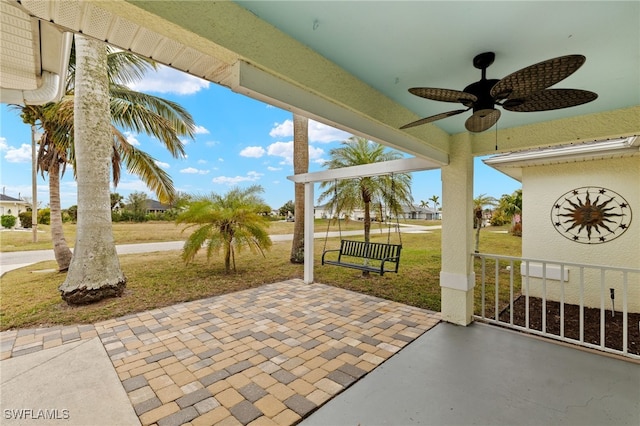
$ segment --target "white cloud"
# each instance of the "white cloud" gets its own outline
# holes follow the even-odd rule
[[[293,141],[288,142],[276,142],[268,146],[267,153],[268,151],[268,155],[273,156],[281,157],[284,159],[283,163],[288,164],[292,164],[293,154]]]
[[[218,159],[219,162],[224,162],[224,159],[220,157]]]
[[[212,182],[218,184],[235,185],[242,182],[246,182],[257,181],[264,175],[255,171],[249,171],[246,176],[237,176],[233,177],[223,176],[219,176],[212,179]]]
[[[194,94],[203,89],[207,89],[210,83],[205,80],[190,75],[165,66],[159,65],[157,72],[148,72],[143,79],[129,86],[132,90],[162,93],[172,93],[180,95],[189,95]]]
[[[324,152],[324,150],[311,146],[309,146],[309,161],[314,163],[321,164],[325,163],[327,161],[323,158]]]
[[[31,146],[27,144],[23,144],[18,148],[10,146],[3,146],[2,149],[6,151],[4,158],[10,163],[25,163],[31,161]]]
[[[189,144],[190,140],[185,138],[181,138],[179,139],[181,143],[185,146]]]
[[[125,131],[124,134],[128,143],[134,146],[140,146],[140,143],[134,134],[128,131]]]
[[[6,138],[4,137],[0,137],[0,151],[8,150],[9,146],[6,141]]]
[[[293,137],[293,124],[292,120],[287,119],[283,123],[277,124],[279,123],[274,123],[274,128],[270,131],[269,135],[274,138],[283,137]]]
[[[196,124],[194,133],[197,134],[208,134],[210,133],[209,130],[204,127],[204,126],[197,125]]]
[[[211,147],[221,144],[220,143],[219,141],[208,141],[204,143],[206,144],[204,145]]]
[[[182,169],[181,168],[180,173],[189,174],[196,174],[205,175],[209,173],[209,170],[206,170],[198,169],[191,167],[187,167],[189,168]]]
[[[342,141],[347,139],[352,135],[348,133],[315,121],[313,120],[309,120],[308,127],[308,134],[309,142],[326,143],[337,141]],[[271,137],[280,138],[293,137],[293,120],[286,120],[281,123],[275,123],[269,134]]]
[[[153,162],[158,166],[165,169],[169,169],[170,168],[170,164],[156,160]]]
[[[250,147],[245,148],[240,152],[240,156],[247,157],[255,158],[259,158],[263,156],[266,152],[265,149],[259,146],[252,146]]]
[[[276,142],[268,146],[268,155],[273,156],[280,157],[283,159],[280,164],[284,164],[289,165],[293,164],[293,141],[288,142]],[[322,164],[325,160],[323,159],[324,151],[320,148],[309,145],[309,161],[315,163]]]
[[[199,164],[207,164],[207,160],[201,159],[196,162]]]
[[[118,185],[116,189],[117,190],[140,191],[145,192],[149,191],[149,190],[145,183],[142,181],[138,179],[139,180],[127,181],[125,182],[121,181]]]
[[[308,130],[309,134],[309,142],[328,143],[336,141],[343,141],[347,139],[353,135],[343,131],[309,119],[309,126]]]
[[[269,166],[266,168],[270,171],[279,171],[283,169],[281,167],[277,167]]]

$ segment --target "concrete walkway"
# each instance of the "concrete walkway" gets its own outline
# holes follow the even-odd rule
[[[129,425],[136,424],[166,426],[188,423],[192,425],[283,425],[294,424],[373,370],[440,321],[439,314],[362,294],[320,284],[305,285],[301,280],[290,280],[230,294],[171,306],[88,325],[7,331],[0,333],[1,412],[3,425],[61,423],[68,425]]]
[[[52,249],[42,250],[11,252],[0,252],[0,276],[7,272],[39,262],[46,261],[55,260],[54,254]],[[173,241],[171,242],[163,242],[128,244],[122,244],[116,246],[117,253],[121,255],[126,254],[143,253],[160,251],[181,250],[185,241]],[[442,228],[440,226],[422,226],[401,224],[400,229],[402,233],[423,233]],[[314,233],[314,238],[324,238],[328,235],[330,237],[362,235],[362,230],[355,231],[344,231],[340,233],[336,231],[327,232],[318,232]],[[291,241],[294,234],[280,234],[271,236],[272,241]],[[388,230],[376,228],[371,228],[371,234],[379,233],[386,234]]]

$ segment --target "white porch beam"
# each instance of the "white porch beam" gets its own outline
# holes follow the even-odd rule
[[[314,282],[314,184],[311,182],[307,182],[304,186],[305,201],[304,228],[304,275],[303,279],[306,284],[310,284]]]
[[[440,166],[448,164],[448,154],[427,145],[423,141],[404,132],[374,120],[352,109],[338,104],[310,91],[282,79],[242,61],[238,61],[234,66],[233,76],[228,83],[234,91],[276,106],[283,109],[298,113],[338,129],[357,135],[362,136],[398,150],[429,159]]]
[[[337,179],[348,179],[358,177],[365,177],[383,175],[394,173],[403,173],[438,169],[442,166],[432,161],[421,158],[414,157],[409,158],[375,163],[321,171],[289,176],[286,178],[296,183],[304,183],[330,181]]]

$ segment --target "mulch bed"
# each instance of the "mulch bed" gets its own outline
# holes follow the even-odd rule
[[[604,312],[605,320],[605,347],[622,351],[623,320],[621,312],[615,311],[612,317],[610,308]],[[592,308],[584,308],[584,342],[600,345],[600,309]],[[580,307],[576,305],[564,304],[564,336],[578,341],[580,337],[580,328],[579,323]],[[640,355],[640,313],[628,313],[628,352]],[[546,301],[546,332],[560,336],[560,303],[552,301]],[[529,328],[540,331],[542,330],[542,299],[529,297]],[[523,295],[514,301],[514,325],[525,327],[525,311],[526,299]],[[500,314],[500,320],[509,323],[510,318],[508,305]]]

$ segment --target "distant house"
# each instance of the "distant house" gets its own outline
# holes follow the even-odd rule
[[[418,206],[419,205],[406,205],[402,207],[402,211],[398,216],[399,219],[412,219],[435,220],[441,219],[441,213],[432,209]],[[314,207],[314,217],[317,219],[326,219],[333,215],[329,205],[323,205]],[[345,214],[341,214],[341,217],[349,216],[351,219],[358,220],[364,220],[364,210],[360,209],[355,209],[353,212]],[[378,212],[372,208],[370,214],[373,220],[377,220]],[[387,211],[383,215],[388,216]]]
[[[433,220],[437,220],[441,219],[441,213],[428,207],[423,207],[416,205],[402,205],[402,211],[399,215],[399,219],[416,219]]]
[[[17,218],[19,214],[25,211],[31,207],[31,203],[29,203],[23,200],[2,194],[0,194],[0,215],[12,215]]]
[[[147,214],[152,213],[150,214],[157,213],[163,213],[171,208],[169,207],[171,206],[163,204],[156,200],[147,199],[146,201],[145,199],[145,210]]]

